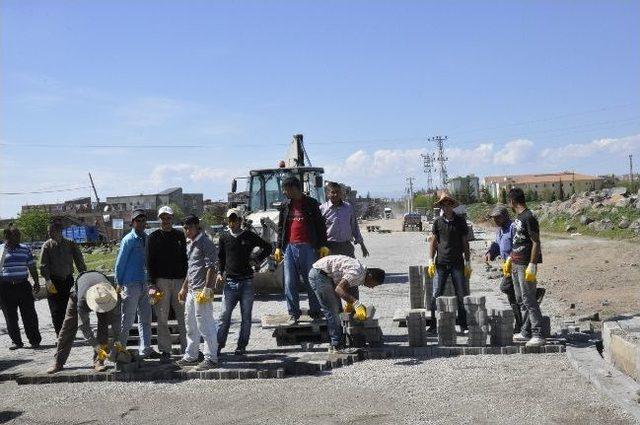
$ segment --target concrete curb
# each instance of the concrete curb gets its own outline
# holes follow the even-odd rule
[[[604,360],[593,345],[586,346],[566,346],[566,354],[572,366],[583,376],[602,394],[606,396],[640,422],[640,403],[635,400],[639,393],[640,387],[633,379],[619,371],[613,366]]]

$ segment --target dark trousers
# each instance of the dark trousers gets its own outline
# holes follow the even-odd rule
[[[57,294],[49,294],[47,299],[56,336],[58,336],[64,320],[71,289],[72,289],[74,282],[73,276],[71,274],[65,278],[51,276],[51,280],[57,291]]]
[[[501,285],[501,290],[507,297],[513,311],[515,320],[514,333],[519,333],[522,327],[523,321],[522,313],[519,304],[518,304],[513,283],[511,276],[503,277]]]
[[[355,258],[355,248],[353,244],[349,241],[343,242],[327,241],[327,246],[329,249],[331,255],[343,255]],[[359,291],[358,286],[350,286],[347,292],[352,296],[357,299],[359,299]]]
[[[0,281],[0,301],[7,326],[7,330],[12,341],[16,345],[23,346],[18,320],[18,308],[20,311],[25,333],[31,345],[39,345],[42,339],[39,330],[38,319],[34,303],[32,288],[28,281],[26,280],[19,282]]]
[[[458,308],[457,321],[459,326],[463,329],[467,329],[466,312],[464,305],[464,298],[467,294],[466,284],[463,267],[462,265],[437,265],[436,268],[437,269],[434,283],[433,295],[431,304],[432,320],[432,327],[435,327],[436,321],[436,299],[443,294],[448,277],[451,276],[457,300]]]

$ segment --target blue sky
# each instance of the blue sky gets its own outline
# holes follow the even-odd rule
[[[51,202],[89,194],[87,172],[93,173],[100,196],[149,192],[176,185],[213,199],[225,198],[232,176],[245,175],[248,169],[274,166],[283,155],[292,134],[303,132],[313,164],[326,167],[328,179],[338,179],[371,194],[402,194],[405,176],[418,177],[418,187],[425,184],[419,154],[433,150],[426,136],[446,134],[450,175],[467,174],[488,175],[567,170],[596,174],[628,172],[628,154],[634,154],[640,170],[640,3],[635,1],[537,2],[286,1],[228,2],[198,1],[45,1],[5,0],[0,3],[0,193],[78,188],[67,192],[15,196],[0,194],[0,217],[13,216],[23,203]]]

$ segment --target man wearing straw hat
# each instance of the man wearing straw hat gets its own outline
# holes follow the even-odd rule
[[[435,220],[433,225],[429,261],[427,271],[430,279],[437,275],[434,284],[434,292],[431,305],[432,319],[431,331],[436,330],[436,320],[435,315],[436,299],[443,294],[445,285],[449,276],[451,275],[458,303],[458,320],[461,330],[466,330],[466,314],[463,302],[466,293],[465,278],[469,278],[471,274],[469,245],[468,238],[468,227],[465,219],[454,213],[454,208],[459,207],[459,202],[450,195],[445,193],[440,198],[433,206],[442,208],[442,215]]]

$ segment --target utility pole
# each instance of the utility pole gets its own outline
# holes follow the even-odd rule
[[[630,182],[632,188],[633,186],[634,181],[633,168],[633,155],[631,154],[629,154],[629,166],[630,172],[629,177],[630,175]]]
[[[433,182],[432,173],[435,163],[435,157],[433,153],[423,154],[419,155],[423,158],[424,171],[427,176],[427,191],[430,191],[433,187]]]
[[[96,198],[96,202],[98,205],[99,206],[100,201],[98,196],[96,188],[93,181],[91,173],[88,173],[90,180],[91,186],[93,190],[94,194]]]
[[[427,139],[431,141],[436,144],[437,151],[437,155],[436,159],[439,164],[442,188],[446,189],[448,179],[446,167],[446,161],[449,159],[445,156],[444,147],[444,143],[448,138],[448,136],[434,136]]]
[[[104,230],[104,235],[107,243],[110,242],[108,228],[105,221],[103,216],[102,215],[102,211],[100,211],[100,202],[94,182],[91,173],[88,173],[89,175],[91,186],[93,190],[94,194],[96,198],[96,208],[98,211],[98,218],[102,225]]]
[[[407,177],[406,180],[407,184],[407,188],[406,191],[408,195],[407,204],[407,212],[412,212],[413,210],[413,182],[414,178],[412,177]]]

